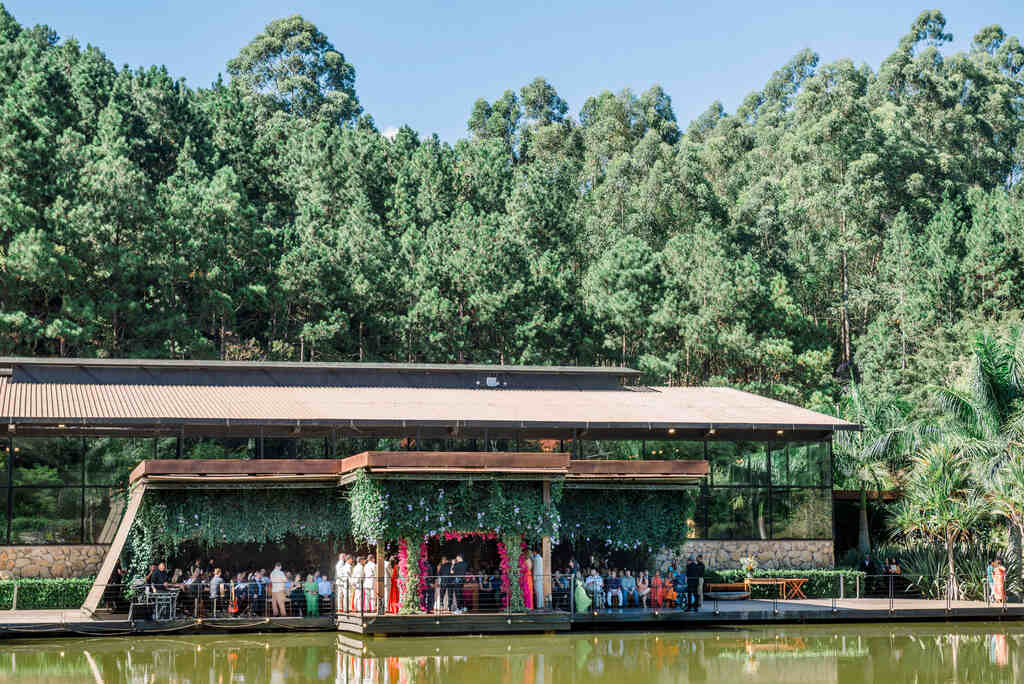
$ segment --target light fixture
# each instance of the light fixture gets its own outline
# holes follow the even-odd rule
[[[776,431],[776,435],[781,436],[785,433],[784,432],[781,428]]]
[[[713,427],[712,427],[708,429],[707,435],[712,436],[716,434],[716,429]]]
[[[66,429],[66,425],[64,424],[59,424],[56,426],[60,429]]]
[[[674,428],[669,428],[667,432],[668,432],[669,435],[674,435],[676,431],[677,430],[673,427]]]

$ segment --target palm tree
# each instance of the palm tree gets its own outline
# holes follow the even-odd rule
[[[894,481],[894,472],[905,462],[916,446],[916,432],[910,428],[907,418],[909,411],[908,405],[898,400],[870,401],[860,390],[856,383],[851,383],[840,407],[840,417],[862,426],[860,431],[838,431],[835,436],[834,449],[837,471],[849,482],[855,483],[860,492],[858,550],[863,554],[870,552],[871,542],[868,521],[867,492],[872,489],[880,492],[887,485]]]
[[[910,542],[916,539],[942,544],[946,550],[948,566],[948,593],[953,600],[962,594],[957,577],[954,552],[957,545],[970,537],[977,526],[989,513],[987,499],[976,490],[963,457],[946,443],[935,443],[921,450],[913,460],[913,467],[905,483],[903,496],[895,507],[894,524]]]
[[[1024,336],[1018,326],[1010,329],[1002,340],[985,333],[976,336],[970,368],[963,383],[954,387],[932,387],[931,391],[941,411],[936,435],[963,457],[979,483],[993,483],[1003,468],[1024,456]],[[1011,523],[1009,527],[1010,553],[1020,564],[1022,530]]]
[[[1016,529],[1018,535],[1024,538],[1024,459],[1018,457],[1003,465],[989,487],[988,498],[992,506],[993,513],[1004,517],[1011,526]]]

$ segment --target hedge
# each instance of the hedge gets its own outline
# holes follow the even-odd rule
[[[844,578],[845,588],[845,597],[855,597],[857,577],[863,588],[865,573],[859,571],[844,569],[779,570],[759,569],[752,574],[756,578],[762,577],[781,578],[805,578],[809,581],[801,588],[808,598],[830,598],[839,596],[840,578]],[[705,583],[720,582],[727,583],[742,582],[747,574],[741,569],[726,569],[706,572]],[[778,597],[778,587],[767,585],[755,585],[751,591],[752,598],[771,598]]]
[[[79,608],[84,602],[93,583],[93,578],[71,578],[69,579],[34,579],[0,580],[0,610],[9,610],[13,608],[15,583],[17,585],[17,610],[38,609],[68,609]]]

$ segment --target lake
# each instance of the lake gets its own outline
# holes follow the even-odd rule
[[[1011,682],[1020,680],[1024,624],[1011,623],[933,623],[878,625],[791,626],[654,633],[638,632],[476,637],[358,638],[333,634],[242,634],[15,640],[0,644],[0,682],[207,682],[323,682],[373,684],[465,683],[544,684],[603,682],[614,684],[693,682],[809,683],[814,682]]]

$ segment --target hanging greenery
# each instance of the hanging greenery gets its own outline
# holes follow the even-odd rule
[[[349,497],[353,536],[365,540],[408,538],[419,539],[447,532],[492,531],[500,535],[511,533],[523,536],[528,542],[535,543],[545,536],[558,537],[560,518],[556,499],[561,495],[561,487],[552,487],[552,505],[544,505],[540,483],[525,482],[503,482],[496,480],[435,481],[375,480],[360,472],[350,488]]]
[[[613,550],[641,550],[652,552],[663,546],[670,547],[685,542],[696,508],[699,492],[695,489],[646,491],[638,490],[606,490],[598,493],[593,490],[571,489],[563,494],[560,506],[562,523],[560,541],[575,546],[582,544],[602,544]]]
[[[235,543],[280,543],[289,535],[303,539],[322,541],[349,536],[351,528],[347,497],[333,489],[268,489],[243,491],[175,491],[155,490],[147,491],[129,537],[132,561],[130,568],[134,577],[144,573],[148,563],[171,556],[184,543],[195,542],[206,548]]]
[[[504,547],[508,566],[507,570],[509,587],[506,589],[511,612],[524,612],[526,609],[521,582],[520,559],[522,552],[522,542],[516,535],[507,535],[502,538],[502,543]]]

